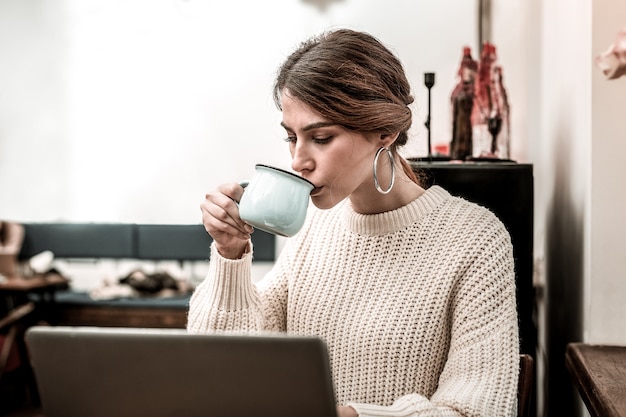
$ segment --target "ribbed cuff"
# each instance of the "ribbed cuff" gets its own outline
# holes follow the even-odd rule
[[[252,250],[244,254],[241,259],[234,260],[225,258],[220,255],[214,243],[211,246],[211,259],[209,270],[208,277],[212,277],[207,292],[208,298],[214,300],[218,309],[224,311],[237,311],[248,308],[251,304],[256,304],[256,292],[251,277]]]
[[[413,415],[417,412],[426,410],[432,408],[432,406],[426,398],[416,394],[410,394],[396,400],[390,407],[372,404],[350,403],[345,404],[356,410],[359,417],[407,417]]]

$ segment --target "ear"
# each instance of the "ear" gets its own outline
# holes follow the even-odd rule
[[[386,148],[390,147],[396,140],[399,136],[399,132],[393,132],[395,133],[387,134],[382,134],[380,135],[381,145],[382,146]]]

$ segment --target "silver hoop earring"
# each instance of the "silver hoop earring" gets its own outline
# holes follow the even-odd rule
[[[395,168],[393,154],[388,148],[380,147],[376,153],[374,160],[373,167],[373,171],[374,183],[376,188],[379,193],[384,194],[388,194],[392,190],[395,180]],[[380,185],[378,177],[377,168],[378,161],[380,154],[384,151],[386,151],[391,165],[391,178],[389,187],[384,191]]]

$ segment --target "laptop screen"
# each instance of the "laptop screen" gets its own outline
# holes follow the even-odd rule
[[[122,417],[126,416],[173,417],[216,416],[223,417],[270,416],[277,417],[297,416],[336,417],[335,399],[326,346],[320,338],[268,334],[251,335],[227,334],[193,335],[181,329],[151,329],[36,326],[27,331],[27,340],[39,389],[45,417]]]

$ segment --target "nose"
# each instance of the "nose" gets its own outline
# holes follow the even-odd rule
[[[311,170],[313,167],[313,161],[311,157],[310,153],[305,142],[303,141],[297,141],[293,143],[291,149],[292,162],[291,166],[294,171],[300,173],[307,170]]]

